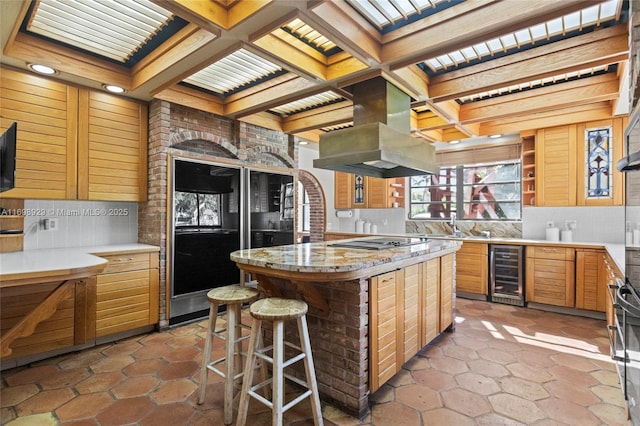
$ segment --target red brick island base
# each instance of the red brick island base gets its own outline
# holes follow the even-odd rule
[[[361,418],[369,412],[369,395],[387,381],[415,354],[444,330],[453,326],[455,285],[454,278],[455,254],[461,243],[453,241],[430,241],[422,244],[376,251],[334,247],[329,243],[310,243],[237,251],[230,255],[238,267],[248,273],[269,296],[304,299],[310,308],[307,318],[318,384],[322,399],[352,415]],[[301,364],[295,372],[302,378],[304,373]],[[295,333],[296,329],[292,327],[286,332]]]

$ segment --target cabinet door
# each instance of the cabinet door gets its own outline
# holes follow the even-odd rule
[[[604,262],[605,252],[600,250],[576,250],[576,308],[605,312],[606,310],[606,299],[608,297],[607,287],[606,270]]]
[[[402,358],[399,364],[403,364],[411,359],[418,351],[421,347],[419,313],[420,315],[420,301],[419,294],[423,270],[421,264],[416,264],[404,268],[403,273],[397,275],[402,275],[403,284],[399,286],[402,290],[402,303],[398,304],[397,316],[402,324],[402,338],[398,340],[402,343],[402,348],[398,351]]]
[[[527,250],[526,267],[526,301],[566,307],[575,307],[575,273],[574,250],[567,248],[545,247],[536,247],[528,246]]]
[[[388,180],[383,178],[368,177],[365,180],[365,191],[367,195],[367,208],[385,208],[389,207],[388,186]]]
[[[440,312],[439,331],[442,332],[452,325],[453,321],[453,301],[454,279],[454,254],[450,254],[440,257]]]
[[[103,273],[97,277],[96,304],[96,338],[157,323],[159,303],[158,294],[158,253],[136,253],[110,256],[103,256],[110,262]]]
[[[396,272],[394,271],[371,278],[370,285],[370,362],[370,384],[371,392],[376,390],[396,373],[402,364],[398,362],[397,353],[398,336],[397,307],[399,302],[397,288]]]
[[[465,241],[460,249],[456,254],[456,291],[485,295],[488,294],[488,243],[478,243]]]
[[[576,125],[569,125],[538,130],[536,137],[535,167],[536,171],[536,206],[576,206]]]
[[[15,188],[0,195],[0,197],[35,199],[75,199],[77,195],[77,182],[76,178],[77,162],[76,141],[78,102],[78,89],[30,74],[18,72],[3,67],[0,73],[0,104],[1,108],[0,126],[3,131],[17,121],[16,184]]]
[[[78,162],[78,199],[94,200],[147,201],[147,106],[139,102],[88,89],[81,89],[79,95]]]
[[[334,172],[334,208],[339,209],[348,209],[353,208],[353,202],[354,196],[353,189],[354,187],[353,174],[344,172]]]
[[[422,338],[421,347],[425,346],[438,336],[440,325],[440,311],[439,307],[440,293],[440,259],[436,258],[427,261],[422,264],[423,270],[422,293],[421,299],[425,305],[421,308]]]

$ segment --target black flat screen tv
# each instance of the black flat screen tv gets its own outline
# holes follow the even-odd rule
[[[15,184],[16,152],[17,138],[17,124],[15,121],[0,137],[0,193],[14,188]]]

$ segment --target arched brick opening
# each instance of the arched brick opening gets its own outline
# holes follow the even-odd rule
[[[298,176],[298,180],[304,187],[309,197],[310,205],[310,242],[324,241],[324,234],[326,219],[326,209],[325,196],[321,185],[317,178],[312,174],[304,170],[299,170]]]

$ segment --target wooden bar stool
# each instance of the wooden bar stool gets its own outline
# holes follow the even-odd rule
[[[250,313],[253,318],[242,389],[238,411],[237,425],[241,426],[245,425],[248,412],[249,397],[253,397],[271,409],[272,413],[272,426],[281,426],[283,422],[283,414],[305,398],[310,397],[315,426],[323,426],[323,421],[306,319],[308,307],[305,302],[298,300],[278,298],[265,298],[252,303],[250,307]],[[253,375],[258,358],[272,364],[272,377],[253,386]],[[284,321],[297,319],[298,332],[300,339],[300,346],[284,341]],[[273,321],[273,345],[268,347],[261,347],[260,340],[263,320]],[[307,389],[284,405],[285,378]],[[303,359],[306,375],[306,382],[284,372],[285,368]],[[272,397],[271,402],[255,391],[272,384]],[[291,358],[284,360],[284,349],[285,345],[300,352]],[[271,351],[272,357],[266,354]]]
[[[241,308],[243,304],[254,302],[260,295],[258,290],[237,285],[230,285],[210,290],[207,295],[210,305],[210,310],[207,335],[205,343],[201,373],[198,404],[203,404],[205,397],[208,369],[225,378],[224,407],[224,424],[231,424],[233,415],[234,382],[243,376],[241,354],[242,356],[242,341],[250,337],[242,335],[242,328],[249,328],[241,323]],[[213,361],[210,360],[214,336],[225,341],[226,356]],[[226,305],[226,329],[219,331],[215,330],[219,305]],[[225,371],[220,370],[216,366],[224,361]]]

